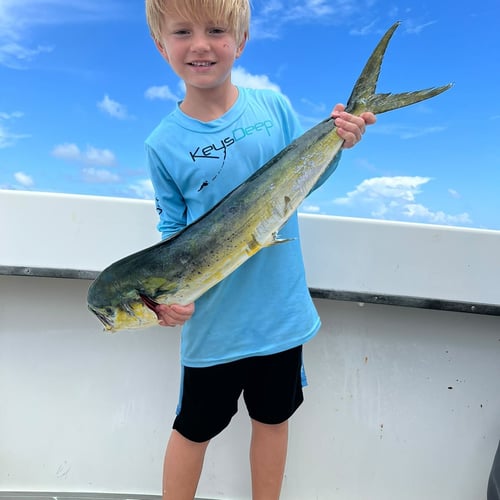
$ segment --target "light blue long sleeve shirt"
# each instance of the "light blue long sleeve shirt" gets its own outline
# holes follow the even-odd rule
[[[185,115],[179,106],[160,123],[145,142],[150,174],[155,190],[159,221],[158,228],[164,239],[202,216],[225,196],[303,132],[299,122],[286,99],[274,91],[239,88],[239,96],[235,104],[221,117],[210,122],[202,122]],[[197,300],[194,315],[183,327],[181,341],[181,361],[184,366],[199,367],[216,365],[255,355],[269,355],[303,344],[312,338],[320,327],[320,320],[307,288],[299,236],[296,212],[280,231],[280,238],[291,238],[290,242],[263,249]],[[328,170],[334,171],[338,160]]]

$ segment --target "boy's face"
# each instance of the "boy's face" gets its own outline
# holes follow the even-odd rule
[[[209,21],[201,22],[195,22],[176,17],[169,17],[163,21],[161,43],[156,42],[158,49],[177,75],[185,82],[186,88],[193,87],[201,89],[213,89],[230,81],[230,75],[235,59],[241,55],[245,44],[245,36],[242,42],[238,44],[233,33],[224,24],[220,24]]]

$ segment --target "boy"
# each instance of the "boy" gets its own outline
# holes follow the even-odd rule
[[[306,286],[298,232],[297,214],[280,230],[280,236],[293,241],[262,250],[220,283],[190,306],[159,306],[156,311],[161,326],[184,325],[181,340],[182,379],[179,404],[164,462],[163,489],[164,500],[194,499],[208,442],[227,426],[237,410],[238,397],[242,394],[252,423],[252,436],[250,454],[253,500],[279,498],[285,465],[288,439],[288,420],[302,402],[305,377],[302,366],[302,345],[313,337],[320,327],[320,321]],[[298,119],[283,96],[273,91],[238,88],[231,83],[231,70],[235,61],[242,53],[248,38],[250,13],[249,0],[146,0],[147,21],[156,46],[173,70],[185,82],[186,96],[146,139],[146,150],[160,218],[158,227],[164,238],[175,233],[204,214],[240,183],[302,133]],[[337,105],[332,113],[345,147],[351,147],[360,140],[366,125],[376,122],[374,115],[368,112],[357,118],[344,112],[342,105]]]

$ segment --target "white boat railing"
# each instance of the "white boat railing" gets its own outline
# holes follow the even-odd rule
[[[305,403],[291,421],[290,449],[282,499],[369,500],[485,500],[487,479],[500,436],[500,264],[500,232],[355,219],[302,215],[300,219],[309,285],[324,324],[318,336],[305,347],[305,362],[309,380]],[[178,395],[178,331],[157,327],[138,332],[107,335],[86,308],[86,291],[95,274],[117,259],[158,241],[154,205],[145,201],[0,190],[0,498],[48,496],[96,498],[135,498],[159,495],[163,453]],[[210,445],[198,494],[200,498],[248,499],[250,488],[247,458],[249,431],[248,419],[242,408],[229,428]]]

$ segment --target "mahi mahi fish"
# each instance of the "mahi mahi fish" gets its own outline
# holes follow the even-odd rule
[[[284,241],[279,238],[278,232],[310,192],[341,149],[343,141],[338,135],[332,118],[328,118],[300,136],[226,196],[206,214],[166,240],[117,261],[102,271],[91,285],[88,292],[88,306],[109,332],[158,325],[158,320],[154,310],[158,304],[189,304],[227,276],[261,249]],[[379,94],[375,92],[382,62],[387,46],[399,23],[395,23],[384,35],[371,55],[355,85],[345,110],[355,115],[368,111],[378,114],[413,104],[435,96],[450,88],[452,84],[399,94]]]

